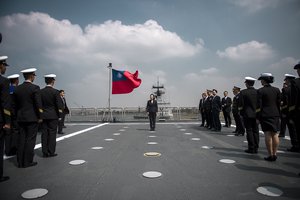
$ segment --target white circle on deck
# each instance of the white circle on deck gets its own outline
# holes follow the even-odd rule
[[[243,141],[244,143],[248,143],[248,141]]]
[[[203,146],[200,148],[205,149],[212,149],[214,147],[210,146]]]
[[[259,192],[259,193],[267,196],[276,197],[280,196],[284,193],[279,189],[274,187],[268,186],[262,186],[257,188],[257,192]]]
[[[147,171],[149,172],[144,172],[143,175],[144,177],[149,178],[157,178],[163,175],[162,174],[162,173],[155,171]]]
[[[199,138],[192,138],[189,140],[198,141],[201,139]]]
[[[119,133],[115,133],[112,135],[118,136],[121,134]]]
[[[150,131],[149,132],[149,133],[153,133],[157,132],[152,130]]]
[[[232,164],[236,162],[236,161],[229,159],[223,159],[219,160],[219,162],[227,164]]]
[[[126,129],[121,129],[118,131],[124,132],[125,130]]]
[[[186,129],[180,129],[180,131],[186,131]]]
[[[285,151],[279,150],[277,150],[277,153],[285,153]]]
[[[128,126],[124,126],[126,127],[122,127],[125,129],[130,128]]]
[[[151,145],[155,145],[159,143],[155,142],[148,142],[147,144]]]
[[[192,135],[192,133],[183,133],[186,135]]]
[[[144,156],[147,157],[157,157],[161,156],[161,153],[155,152],[148,152],[144,153]]]
[[[40,188],[36,188],[38,189],[34,189],[26,191],[24,193],[23,192],[21,196],[25,199],[32,199],[39,198],[45,196],[48,192],[48,190],[46,189]]]
[[[226,136],[231,137],[235,136],[236,135],[229,134]]]
[[[111,141],[115,140],[111,138],[107,138],[107,139],[104,140],[106,141]]]
[[[98,147],[93,147],[90,149],[97,150],[103,149],[103,147],[100,147],[96,146]]]
[[[158,136],[151,135],[147,137],[152,138],[154,138]]]
[[[80,165],[86,162],[84,161],[86,160],[72,160],[74,161],[70,161],[69,164],[72,165]]]

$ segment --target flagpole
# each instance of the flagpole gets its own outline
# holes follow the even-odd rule
[[[109,67],[108,65],[109,71],[109,94],[108,98],[109,110],[109,117],[108,121],[111,122],[112,120],[111,104],[111,94],[112,88],[111,90],[112,79],[111,81],[112,77],[112,63],[109,63]]]

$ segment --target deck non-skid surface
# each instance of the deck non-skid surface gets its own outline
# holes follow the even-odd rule
[[[267,199],[271,198],[257,192],[257,188],[261,186],[271,186],[279,189],[284,193],[276,199],[300,199],[300,178],[298,174],[300,170],[300,154],[285,152],[290,145],[290,141],[281,138],[280,150],[284,151],[278,154],[278,161],[269,163],[262,159],[267,155],[263,135],[261,137],[259,153],[255,155],[250,155],[243,152],[247,148],[246,137],[229,137],[234,129],[223,128],[222,132],[211,132],[199,127],[198,123],[158,123],[156,132],[150,132],[148,124],[128,123],[130,124],[106,124],[102,125],[92,124],[79,125],[75,124],[68,124],[65,135],[78,132],[73,137],[65,138],[57,143],[57,157],[49,158],[42,158],[41,148],[36,149],[35,159],[39,164],[34,167],[22,169],[17,168],[15,158],[5,159],[4,164],[5,175],[10,175],[10,180],[0,184],[0,200],[7,200],[22,199],[21,194],[29,189],[42,188],[47,189],[49,193],[40,199],[54,199],[91,200],[95,199],[136,200],[156,200],[219,199]],[[149,171],[161,172],[161,176],[157,178],[147,178],[142,174]],[[70,165],[69,162],[74,160],[85,160],[82,165]],[[235,160],[233,164],[226,164],[219,161],[223,159]],[[161,156],[144,156],[148,152],[157,152]]]

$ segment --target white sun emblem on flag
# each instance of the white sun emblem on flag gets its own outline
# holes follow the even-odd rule
[[[120,78],[122,78],[122,74],[120,73],[118,73],[117,77]]]

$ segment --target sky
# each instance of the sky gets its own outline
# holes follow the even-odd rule
[[[66,96],[69,107],[108,107],[109,81],[108,64],[112,63],[114,69],[121,70],[127,70],[133,73],[138,70],[143,83],[130,94],[112,95],[111,100],[112,107],[130,107],[145,106],[154,85],[159,80],[166,87],[166,98],[171,102],[171,106],[198,106],[201,93],[207,89],[217,89],[221,97],[226,89],[232,97],[232,86],[245,88],[244,77],[249,76],[258,78],[260,73],[269,72],[273,74],[275,78],[274,86],[281,88],[285,73],[297,75],[293,67],[300,59],[300,0],[294,0],[110,0],[50,0],[0,0],[0,31],[2,35],[2,42],[0,46],[0,55],[7,55],[10,66],[7,70],[6,75],[18,73],[23,69],[33,67],[37,68],[37,76],[35,81],[42,89],[45,85],[43,75],[53,73],[57,75],[55,87],[66,91]],[[257,80],[255,87],[260,89],[261,85]]]

